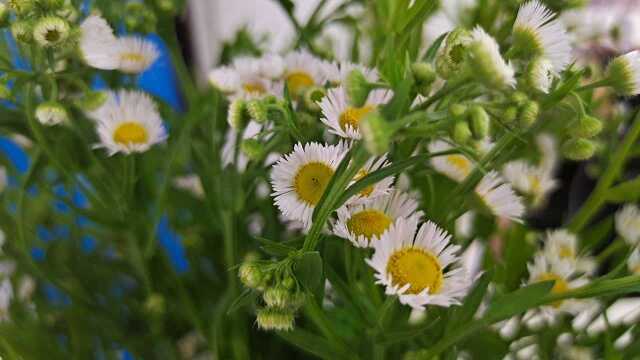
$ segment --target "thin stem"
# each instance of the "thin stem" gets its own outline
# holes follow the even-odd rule
[[[573,218],[569,224],[569,228],[572,232],[577,233],[581,231],[597,213],[601,206],[605,204],[608,190],[613,184],[619,176],[627,160],[627,158],[636,141],[640,136],[640,113],[638,113],[630,129],[614,154],[607,168],[603,173],[594,190],[578,212]]]
[[[415,110],[425,110],[435,103],[453,92],[458,89],[462,87],[466,84],[464,81],[459,81],[452,84],[448,84],[424,102],[417,106]]]
[[[597,255],[595,259],[597,263],[601,264],[611,256],[618,252],[619,250],[624,249],[626,245],[623,239],[618,238],[610,244],[601,252]]]
[[[601,87],[606,87],[610,86],[610,82],[609,79],[603,79],[593,83],[582,86],[575,89],[575,91],[586,91]]]

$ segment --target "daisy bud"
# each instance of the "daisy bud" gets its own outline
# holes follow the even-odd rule
[[[33,40],[32,33],[32,24],[27,21],[17,21],[12,23],[10,29],[12,34],[15,39],[21,42],[29,43]]]
[[[451,136],[454,141],[459,144],[465,144],[472,138],[472,133],[468,123],[465,121],[457,121],[452,128],[452,132]]]
[[[292,295],[288,289],[282,286],[276,285],[278,286],[267,288],[263,294],[263,299],[265,303],[268,307],[272,307],[283,309],[289,306]]]
[[[527,101],[520,110],[519,123],[521,127],[527,128],[533,125],[537,120],[539,113],[539,106],[537,102],[533,101]]]
[[[60,104],[52,101],[40,104],[36,109],[36,117],[40,123],[46,126],[52,126],[60,124],[64,122],[68,121],[68,114],[64,107]]]
[[[375,112],[366,116],[359,124],[359,130],[362,135],[366,149],[373,155],[381,155],[385,153],[389,150],[391,137],[393,133],[392,127],[379,113]]]
[[[631,96],[640,94],[640,51],[636,50],[617,57],[609,63],[607,70],[607,77],[611,85],[618,94],[624,96]]]
[[[294,314],[291,310],[268,308],[262,309],[257,310],[257,323],[259,328],[264,330],[268,330],[287,331],[293,330],[294,320]]]
[[[259,123],[264,123],[268,121],[268,110],[265,101],[260,99],[249,100],[246,104],[246,108],[249,115],[252,119]]]
[[[70,31],[70,27],[67,21],[66,21],[61,18],[52,16],[48,16],[40,19],[35,25],[33,31],[33,37],[38,44],[44,47],[54,47],[64,42],[68,38]]]
[[[309,110],[316,113],[321,111],[320,105],[318,104],[326,95],[326,90],[321,87],[312,87],[305,91],[304,96],[304,106]]]
[[[448,111],[451,117],[456,118],[460,118],[464,117],[467,111],[467,106],[457,103],[449,104]]]
[[[157,293],[152,293],[147,299],[144,304],[144,310],[150,315],[156,316],[164,314],[166,309],[166,303],[165,299],[161,294]]]
[[[364,106],[371,90],[371,86],[362,72],[361,70],[355,69],[348,74],[345,82],[345,86],[347,94],[348,99],[350,104],[355,107],[360,107]]]
[[[488,87],[493,88],[512,88],[516,86],[515,71],[512,66],[503,59],[498,44],[494,38],[489,35],[480,27],[476,27],[472,33],[472,41],[469,47],[469,60],[475,76]]]
[[[247,105],[247,101],[243,99],[236,99],[229,104],[228,114],[227,121],[230,126],[235,129],[241,129],[245,127],[247,123],[251,120],[248,110]]]
[[[457,28],[450,32],[447,36],[444,47],[440,50],[436,59],[436,69],[438,73],[442,78],[447,79],[455,75],[460,69],[462,65],[471,39],[468,31],[462,28]]]
[[[553,64],[545,58],[541,57],[538,57],[529,63],[525,76],[525,81],[527,85],[534,89],[544,93],[548,93],[552,84],[553,78]]]
[[[510,100],[514,105],[519,106],[523,106],[529,99],[527,95],[520,91],[515,91],[509,96]]]
[[[583,138],[589,138],[597,136],[601,132],[603,128],[602,122],[598,119],[592,116],[584,115],[571,124],[569,131],[573,136]]]
[[[108,92],[104,91],[91,91],[86,93],[84,97],[75,104],[82,109],[82,110],[92,112],[98,109],[103,106],[109,97]]]
[[[418,87],[418,92],[424,96],[428,96],[431,86],[436,79],[437,75],[434,67],[429,63],[420,62],[422,63],[415,63],[410,67],[416,80]]]
[[[571,139],[563,144],[562,149],[564,156],[568,159],[576,161],[581,161],[589,159],[594,155],[596,148],[595,143],[589,140],[581,138]]]
[[[244,139],[241,143],[241,149],[242,153],[252,160],[259,160],[264,152],[264,148],[263,144],[259,141],[255,139]]]
[[[263,273],[260,268],[256,263],[252,262],[243,262],[240,267],[238,271],[238,275],[241,281],[247,288],[254,289],[259,289],[263,283],[265,278]]]
[[[502,119],[504,123],[511,123],[517,119],[518,115],[518,108],[514,106],[510,106],[505,109],[502,113]]]
[[[490,120],[489,116],[483,107],[478,105],[474,105],[469,109],[471,124],[471,130],[475,139],[480,140],[485,138],[489,135],[490,129]]]

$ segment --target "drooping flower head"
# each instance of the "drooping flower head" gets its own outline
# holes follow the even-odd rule
[[[524,214],[525,208],[521,198],[516,195],[512,187],[495,171],[490,171],[480,182],[475,189],[476,193],[482,200],[485,206],[496,216],[509,219],[519,222]]]
[[[375,276],[378,284],[385,286],[387,295],[397,295],[401,303],[408,305],[415,309],[423,310],[426,305],[449,306],[459,304],[461,300],[466,294],[471,282],[464,268],[460,266],[460,259],[457,254],[460,249],[459,245],[450,245],[450,235],[432,222],[423,223],[418,230],[418,219],[414,217],[407,219],[399,218],[382,237],[373,243],[374,255],[366,261],[376,272]]]
[[[462,182],[471,172],[475,167],[474,163],[465,156],[461,154],[449,154],[451,155],[436,156],[432,157],[430,161],[435,170],[443,174],[457,182]],[[429,144],[428,148],[430,153],[435,153],[447,151],[453,148],[450,144],[442,140],[435,140]]]
[[[607,69],[607,77],[615,91],[619,94],[625,96],[631,96],[640,94],[640,51],[636,50],[617,57],[610,62]]]
[[[482,28],[478,26],[471,32],[471,41],[469,47],[469,57],[474,75],[488,87],[503,88],[512,88],[516,86],[515,71],[511,65],[504,60],[500,52],[499,46],[495,39],[485,32]]]

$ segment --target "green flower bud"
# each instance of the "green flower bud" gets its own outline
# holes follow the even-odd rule
[[[263,295],[263,299],[265,303],[268,307],[282,308],[287,308],[291,305],[292,295],[288,289],[280,285],[276,285],[276,286],[268,288],[264,291]]]
[[[585,138],[589,138],[597,136],[603,130],[603,125],[601,121],[593,116],[586,115],[578,118],[576,121],[572,122],[569,128],[569,133],[576,137]]]
[[[581,161],[590,159],[594,154],[596,150],[596,146],[594,142],[583,138],[579,138],[575,139],[571,139],[564,143],[562,147],[562,151],[565,157],[570,160]]]
[[[414,63],[411,67],[412,72],[414,76],[419,87],[424,90],[429,89],[432,84],[437,78],[436,72],[434,66],[429,63],[421,62],[419,63]]]
[[[610,84],[619,95],[626,96],[632,96],[640,93],[640,53],[634,51],[617,57],[609,63],[607,70],[607,78]]]
[[[144,304],[144,308],[147,313],[154,316],[163,315],[166,309],[166,305],[165,298],[161,294],[157,293],[152,293],[147,299]]]
[[[522,106],[529,100],[528,96],[524,93],[520,91],[515,91],[510,95],[509,99],[511,103],[517,106]]]
[[[525,81],[528,86],[543,93],[548,93],[551,87],[553,79],[553,65],[549,60],[543,57],[538,57],[529,63],[525,74]]]
[[[270,307],[257,310],[257,324],[260,329],[267,330],[288,331],[293,330],[294,324],[294,312],[287,309],[268,308]]]
[[[248,115],[254,120],[259,123],[266,123],[268,120],[268,110],[265,101],[258,99],[252,99],[246,103]]]
[[[484,108],[478,105],[474,105],[469,109],[471,123],[471,130],[475,139],[480,140],[485,138],[489,135],[490,131],[490,118]]]
[[[35,25],[33,29],[33,37],[37,44],[43,47],[55,47],[65,42],[69,36],[71,28],[67,21],[61,18],[53,16],[48,16],[40,19]]]
[[[452,132],[451,136],[454,141],[459,144],[466,144],[472,137],[472,133],[468,124],[466,121],[457,121],[452,128]]]
[[[359,130],[362,135],[366,149],[373,155],[381,155],[389,151],[390,141],[393,134],[393,127],[377,112],[372,112],[359,122]]]
[[[537,102],[529,101],[524,104],[520,110],[519,121],[520,126],[527,128],[533,125],[537,120],[539,113],[539,106]]]
[[[305,108],[312,112],[316,113],[322,111],[318,103],[326,96],[326,90],[321,87],[311,87],[305,91],[303,99],[304,99],[304,104]]]
[[[347,76],[345,83],[345,88],[350,105],[357,107],[363,107],[367,100],[370,92],[372,88],[363,73],[357,69],[353,69]]]
[[[296,283],[296,281],[293,277],[289,276],[286,276],[282,281],[282,285],[286,287],[288,289],[293,289]]]
[[[243,154],[244,154],[250,159],[255,161],[261,158],[264,151],[264,146],[259,140],[253,139],[244,139],[241,143],[240,147]]]
[[[228,113],[227,121],[230,126],[235,129],[240,129],[244,128],[251,119],[249,112],[248,113],[247,101],[243,99],[236,99],[230,103]]]
[[[60,124],[68,121],[69,119],[68,114],[65,108],[60,104],[53,101],[40,104],[36,109],[36,117],[40,123],[46,126],[52,126]]]
[[[254,289],[260,289],[263,283],[265,277],[258,264],[254,262],[243,262],[240,266],[238,271],[238,275],[241,281],[247,288]]]
[[[438,73],[442,78],[447,79],[454,76],[460,69],[465,59],[465,55],[471,39],[468,31],[462,28],[456,28],[446,36],[445,47],[441,48],[436,59],[436,69]]]
[[[502,119],[504,123],[511,123],[517,119],[518,117],[518,108],[514,106],[511,106],[507,108],[502,112]]]
[[[108,98],[109,98],[109,94],[105,91],[91,91],[86,93],[84,97],[80,100],[76,102],[76,105],[85,111],[92,112],[97,110],[104,105]]]
[[[456,118],[460,118],[464,117],[467,111],[467,106],[457,103],[453,103],[449,105],[448,110],[450,116]]]
[[[75,7],[71,5],[63,6],[60,10],[56,11],[56,15],[70,22],[74,22],[78,19],[80,15],[78,11]]]
[[[10,29],[12,34],[15,39],[21,42],[29,43],[33,40],[32,25],[29,21],[17,21],[12,23]]]

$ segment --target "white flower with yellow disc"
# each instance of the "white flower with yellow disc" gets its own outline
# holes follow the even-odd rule
[[[592,257],[579,254],[579,241],[577,236],[566,230],[560,229],[561,230],[550,231],[546,233],[543,253],[549,262],[569,262],[577,271],[592,274],[596,269],[597,264]]]
[[[337,145],[323,145],[314,142],[303,145],[299,143],[295,145],[293,153],[282,156],[272,168],[271,181],[275,203],[287,220],[300,220],[306,226],[311,223],[313,212],[321,198],[335,171],[345,154],[347,147],[341,143]]]
[[[116,52],[117,49],[116,44],[117,40],[112,29],[105,19],[97,15],[91,15],[84,20],[80,26],[80,32],[79,47],[82,58],[89,66],[99,69],[108,70],[115,70],[118,66],[118,60]]]
[[[283,79],[288,90],[292,97],[296,97],[302,95],[305,90],[314,86],[324,86],[327,80],[327,71],[328,63],[325,62],[304,51],[299,51],[290,53],[284,58],[285,68],[283,75]]]
[[[369,202],[390,193],[395,178],[394,176],[390,176],[372,185],[368,186],[357,194],[347,201],[347,205],[354,205]],[[365,177],[374,172],[384,168],[390,165],[386,155],[378,157],[373,157],[367,161],[361,170],[356,175],[350,185],[354,184]]]
[[[431,158],[431,164],[436,171],[443,174],[448,177],[457,182],[461,182],[474,170],[474,163],[465,156],[461,154],[448,154],[450,155],[436,156]],[[430,143],[428,147],[430,153],[435,153],[444,152],[452,149],[453,148],[450,144],[443,140],[435,140]]]
[[[325,69],[327,80],[332,84],[338,86],[343,85],[347,77],[352,71],[356,70],[360,71],[368,82],[373,83],[377,82],[379,80],[379,76],[377,70],[363,65],[350,62],[334,62],[326,65]]]
[[[372,258],[365,261],[376,271],[375,276],[378,284],[385,286],[387,295],[397,295],[401,303],[410,306],[415,309],[423,310],[427,305],[448,306],[460,304],[461,300],[466,294],[471,282],[465,270],[460,264],[458,254],[460,246],[450,244],[450,235],[432,222],[423,223],[418,230],[418,219],[414,217],[408,219],[399,218],[379,240],[373,243],[374,253]]]
[[[627,264],[629,272],[635,275],[640,275],[640,248],[635,248],[629,257],[628,261],[627,259]]]
[[[476,187],[475,191],[486,207],[496,216],[501,218],[505,218],[520,222],[525,210],[522,200],[523,199],[516,195],[511,185],[504,180],[496,171],[492,171],[485,176]]]
[[[111,93],[109,98],[98,114],[97,123],[97,132],[101,142],[95,147],[106,148],[110,156],[119,153],[129,154],[136,152],[144,152],[148,150],[154,145],[166,141],[167,135],[155,102],[146,94],[142,92],[122,90],[117,93]]]
[[[510,182],[514,189],[523,195],[530,197],[534,207],[539,205],[545,200],[549,193],[557,187],[557,181],[552,177],[551,173],[547,171],[542,167],[534,166],[522,160],[518,160],[507,163],[504,167],[502,173],[506,180]]]
[[[327,94],[319,104],[323,114],[321,121],[328,127],[330,132],[343,138],[360,139],[361,135],[359,128],[360,121],[369,114],[377,110],[380,106],[385,104],[390,100],[393,95],[392,91],[378,89],[370,92],[366,102],[362,107],[355,107],[350,105],[348,99],[345,89],[342,86],[334,89],[330,89]]]
[[[333,229],[334,234],[338,236],[349,240],[357,247],[369,247],[373,246],[398,218],[402,218],[406,219],[412,217],[421,218],[423,213],[417,210],[419,205],[417,201],[413,199],[405,193],[397,191],[394,193],[378,198],[371,202],[363,204],[350,206],[344,206],[337,211],[338,216],[338,220]]]
[[[131,74],[137,74],[145,71],[156,61],[160,54],[155,44],[150,41],[137,36],[125,36],[117,39],[116,45],[118,64],[118,69],[123,72]]]

